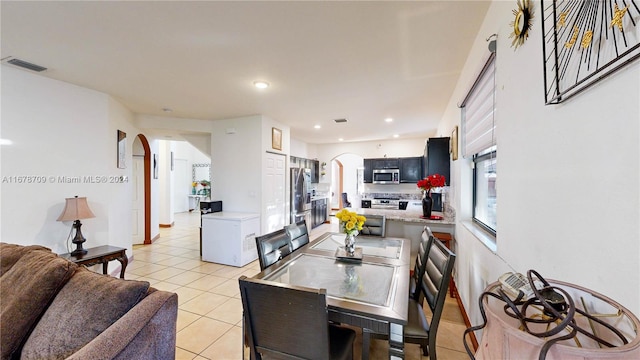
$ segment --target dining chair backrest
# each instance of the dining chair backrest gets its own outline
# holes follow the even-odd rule
[[[329,328],[325,289],[314,289],[249,278],[242,276],[239,280],[241,296],[246,326],[245,330],[251,351],[252,359],[272,358],[281,359],[330,359],[330,351]]]
[[[285,226],[285,230],[289,238],[290,252],[293,252],[308,243],[309,243],[309,238],[305,219],[298,222]]]
[[[351,207],[351,203],[348,199],[348,197],[347,193],[342,193],[342,207],[345,208]]]
[[[420,289],[414,295],[414,299],[421,303],[426,302],[432,313],[429,330],[429,336],[435,339],[435,336],[442,313],[453,268],[456,256],[439,239],[434,238],[427,254],[425,270],[420,282]]]
[[[383,215],[366,215],[365,217],[366,219],[360,232],[363,235],[384,237],[385,233],[386,217]]]
[[[425,226],[422,232],[418,250],[410,283],[410,296],[413,296],[414,294],[418,295],[417,290],[419,291],[419,285],[423,276],[427,259],[428,251],[430,249],[435,238],[431,230],[428,226]]]
[[[289,237],[284,228],[261,236],[256,237],[256,244],[261,271],[267,268],[290,253],[291,252],[290,247]]]

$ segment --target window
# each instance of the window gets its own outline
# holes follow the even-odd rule
[[[497,193],[496,181],[497,177],[497,155],[495,113],[496,109],[495,94],[495,53],[492,53],[464,100],[462,104],[462,148],[464,157],[472,160],[474,165],[473,178],[473,221],[495,236],[497,227],[496,215]]]
[[[473,180],[473,221],[488,231],[495,235],[496,231],[496,181],[497,177],[496,168],[497,162],[495,146],[481,154],[474,155],[473,159],[474,163]]]

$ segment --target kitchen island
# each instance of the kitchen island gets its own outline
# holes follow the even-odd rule
[[[432,212],[432,215],[442,216],[443,220],[422,219],[422,211],[407,210],[373,209],[369,208],[354,208],[350,210],[365,216],[370,215],[384,215],[386,219],[386,237],[395,237],[411,239],[411,248],[412,258],[417,254],[419,243],[424,226],[428,226],[433,232],[450,233],[454,239],[455,225],[455,218],[451,213]],[[455,240],[449,245],[454,249],[455,247]]]

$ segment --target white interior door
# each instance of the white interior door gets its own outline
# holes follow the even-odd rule
[[[174,169],[173,173],[175,182],[173,187],[174,213],[185,212],[189,210],[188,195],[190,194],[191,186],[191,172],[187,167],[187,159],[174,159]]]
[[[144,156],[138,156],[134,155],[132,159],[132,175],[131,182],[133,187],[132,196],[133,199],[132,204],[132,244],[143,244],[145,235],[144,230],[145,209],[144,204]]]
[[[265,153],[266,160],[265,183],[263,190],[265,202],[265,220],[263,224],[263,233],[268,233],[280,229],[285,225],[286,213],[286,179],[285,156],[279,154]]]

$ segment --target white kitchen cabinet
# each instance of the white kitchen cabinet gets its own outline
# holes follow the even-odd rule
[[[205,261],[240,267],[248,263],[257,259],[257,254],[255,238],[259,233],[260,229],[260,215],[257,213],[223,212],[202,215],[202,260]]]

